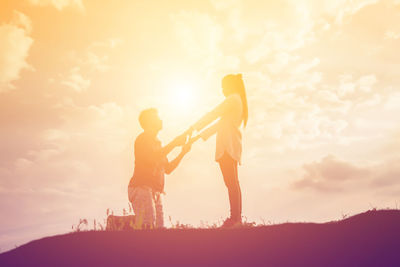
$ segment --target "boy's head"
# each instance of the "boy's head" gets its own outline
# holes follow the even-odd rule
[[[159,117],[157,109],[153,108],[149,108],[151,109],[146,109],[141,112],[139,116],[139,122],[144,131],[148,131],[157,132],[161,130],[162,128],[162,121]]]

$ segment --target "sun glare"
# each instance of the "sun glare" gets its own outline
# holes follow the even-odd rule
[[[170,89],[171,94],[170,95],[172,99],[171,103],[175,103],[173,108],[178,109],[178,110],[183,112],[188,111],[193,108],[193,107],[196,103],[195,102],[196,89],[194,84],[189,82],[173,82]]]

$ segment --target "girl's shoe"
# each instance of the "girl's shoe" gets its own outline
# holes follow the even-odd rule
[[[234,219],[230,217],[226,219],[220,228],[234,228],[238,227],[242,225],[242,223],[240,219]]]

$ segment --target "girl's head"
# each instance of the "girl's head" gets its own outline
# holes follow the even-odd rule
[[[230,74],[225,76],[222,80],[222,87],[224,96],[227,97],[230,95],[235,93],[240,95],[242,101],[243,109],[243,123],[245,127],[247,125],[248,115],[248,107],[246,93],[244,83],[242,78],[242,74]]]

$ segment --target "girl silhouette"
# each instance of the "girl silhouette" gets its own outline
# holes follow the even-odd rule
[[[241,224],[242,201],[241,196],[241,191],[238,176],[237,165],[241,163],[242,143],[242,135],[240,129],[241,123],[245,128],[248,118],[248,107],[244,83],[241,74],[228,74],[222,80],[222,91],[225,97],[224,101],[189,128],[187,132],[190,136],[193,130],[199,131],[218,119],[218,121],[194,138],[197,139],[200,137],[205,141],[211,136],[216,133],[216,150],[215,159],[219,164],[225,184],[228,190],[230,206],[230,217],[225,220],[222,227],[230,227]]]

